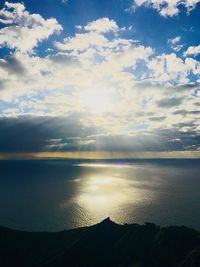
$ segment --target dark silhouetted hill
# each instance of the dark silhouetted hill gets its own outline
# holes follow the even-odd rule
[[[43,266],[56,267],[125,267],[200,267],[200,236],[198,231],[184,227],[172,226],[163,228],[151,223],[146,223],[145,225],[131,224],[120,225],[113,222],[108,218],[100,223],[93,226],[53,233],[44,232],[38,233],[18,231],[0,227],[0,267],[39,267]]]

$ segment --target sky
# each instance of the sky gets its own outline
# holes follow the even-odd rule
[[[34,154],[47,153],[81,153],[92,152],[119,153],[126,155],[136,155],[133,153],[171,153],[178,150],[182,155],[200,155],[200,29],[199,22],[200,0],[61,0],[26,0],[22,2],[14,1],[0,1],[0,154],[13,155],[21,153]]]

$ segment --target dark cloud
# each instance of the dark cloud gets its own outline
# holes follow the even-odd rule
[[[170,94],[173,93],[183,93],[183,91],[190,91],[198,87],[200,84],[196,82],[197,83],[191,83],[183,85],[171,86],[165,86],[158,84],[151,84],[147,79],[146,83],[145,81],[139,82],[137,84],[137,88],[142,89],[152,89],[165,91],[165,92]]]
[[[196,102],[195,101],[194,106],[200,107],[200,102]]]
[[[63,140],[69,137],[75,136],[79,136],[84,137],[91,134],[95,134],[95,130],[91,127],[84,128],[75,115],[67,117],[37,117],[23,116],[16,118],[0,118],[0,152],[33,152],[42,151],[46,150],[46,146],[50,143],[52,139],[61,139]]]
[[[182,90],[180,91],[184,90],[186,90],[190,89],[188,90],[195,89],[198,85],[199,87],[199,83],[195,82],[196,83],[191,83],[183,85],[177,86],[174,88],[176,91]]]
[[[171,108],[177,106],[178,106],[182,103],[184,98],[183,97],[180,97],[176,98],[170,98],[162,99],[157,102],[158,107],[163,108]]]
[[[157,130],[157,135],[163,137],[163,140],[166,140],[166,143],[170,151],[171,150],[178,150],[182,151],[187,150],[195,150],[199,147],[200,141],[200,135],[195,130],[194,122],[190,122],[192,123],[180,123],[175,125],[177,126],[172,129],[167,129]],[[189,129],[189,131],[181,131],[181,127],[188,127]]]
[[[154,112],[149,112],[139,111],[141,112],[137,112],[136,115],[138,117],[151,116],[153,116],[157,114]]]
[[[1,79],[0,82],[0,90],[3,90],[5,88],[7,81],[5,79]]]
[[[160,116],[155,117],[157,116],[148,118],[150,121],[162,121],[166,119],[166,116],[162,116],[158,117]]]
[[[21,75],[25,73],[25,69],[23,65],[15,56],[16,55],[12,55],[5,57],[5,59],[4,60],[0,60],[0,67],[7,71],[8,73],[13,74]]]
[[[142,132],[132,136],[122,135],[108,135],[92,136],[82,139],[88,141],[90,137],[94,142],[84,146],[80,146],[78,140],[68,140],[67,144],[65,139],[59,144],[51,149],[51,151],[81,150],[90,151],[98,150],[98,151],[121,152],[142,152],[151,151],[149,152],[158,151],[177,151],[190,150],[195,150],[198,146],[200,140],[200,136],[196,135],[195,136],[193,131],[192,134],[180,132],[175,129],[173,130],[164,130],[150,133],[142,133]]]
[[[59,65],[66,66],[75,66],[80,67],[81,64],[80,63],[79,59],[77,57],[66,55],[58,54],[56,54],[49,57],[49,59],[54,63],[55,63]]]
[[[191,115],[200,115],[200,111],[198,110],[189,111],[187,110],[178,110],[172,113],[175,115],[184,115],[182,116]]]
[[[187,123],[175,123],[173,129],[162,129],[152,132],[145,130],[145,133],[141,131],[135,133],[131,135],[105,135],[101,134],[93,127],[89,125],[87,127],[82,125],[80,122],[80,116],[77,114],[72,114],[67,117],[39,117],[23,116],[16,118],[0,118],[0,152],[31,152],[54,151],[108,151],[115,152],[158,151],[190,150],[194,150],[198,148],[200,143],[200,137],[195,128],[196,127],[195,120]],[[181,131],[183,127],[188,127],[188,131]],[[164,117],[158,117],[157,119],[164,119]]]

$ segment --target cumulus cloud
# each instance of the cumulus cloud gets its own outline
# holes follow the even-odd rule
[[[0,23],[7,25],[0,30],[0,46],[7,46],[8,48],[15,49],[18,51],[26,53],[27,52],[32,53],[34,48],[38,46],[38,43],[46,39],[51,35],[62,30],[62,26],[58,23],[56,19],[52,18],[46,20],[38,14],[30,14],[25,8],[24,4],[20,3],[13,3],[5,2],[4,8],[0,10]]]
[[[89,23],[83,28],[87,31],[94,31],[100,33],[104,33],[112,31],[115,32],[119,30],[119,28],[115,21],[107,18],[102,18],[95,21]]]
[[[194,73],[192,74],[196,75],[199,73],[200,69],[200,63],[197,61],[191,58],[187,58],[184,60],[176,55],[175,53],[170,53],[172,54],[163,54],[155,57],[149,61],[148,66],[148,67],[152,74],[151,77],[152,81],[159,83],[164,83],[174,85],[181,85],[186,84],[190,82],[189,77],[190,73]]]
[[[56,42],[55,45],[60,51],[66,52],[70,55],[79,58],[79,60],[84,60],[84,64],[86,63],[91,64],[99,68],[103,65],[102,73],[104,73],[103,69],[108,71],[111,66],[115,69],[117,68],[123,71],[123,68],[130,67],[130,66],[134,67],[137,61],[142,60],[146,61],[153,51],[150,47],[145,47],[141,45],[136,45],[136,40],[120,38],[120,37],[114,35],[112,38],[108,38],[105,33],[109,32],[113,33],[120,30],[115,21],[104,18],[91,22],[86,25],[82,27],[83,31],[82,33],[77,33],[72,37],[66,37],[63,42]],[[113,69],[109,71],[113,73]]]
[[[120,33],[121,31],[116,22],[107,18],[102,18],[95,21],[89,22],[86,26],[78,25],[77,24],[76,29],[81,31],[81,33],[77,33],[72,37],[68,37],[64,38],[63,42],[55,42],[55,46],[59,49],[63,51],[82,52],[90,48],[90,49],[101,50],[103,53],[103,50],[118,50],[128,47],[132,46],[134,44],[134,40],[126,39],[122,39],[115,36],[110,40],[105,34],[108,33]]]
[[[184,53],[185,58],[187,56],[193,55],[194,56],[198,56],[196,55],[200,54],[200,45],[196,46],[192,46],[188,47],[188,48]]]
[[[176,15],[180,12],[180,7],[181,5],[185,7],[188,13],[196,7],[196,6],[200,1],[200,0],[134,0],[133,5],[133,7],[145,6],[150,7],[158,11],[161,16],[168,17],[166,16],[172,17]]]

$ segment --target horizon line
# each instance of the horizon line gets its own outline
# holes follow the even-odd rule
[[[150,151],[138,152],[140,151],[134,152],[124,152],[92,151],[78,151],[80,152],[74,151],[76,152],[22,152],[4,153],[0,153],[0,160],[30,160],[53,159],[92,159],[96,160],[111,159],[200,159],[200,151]]]

